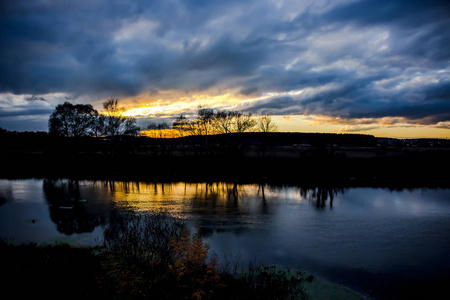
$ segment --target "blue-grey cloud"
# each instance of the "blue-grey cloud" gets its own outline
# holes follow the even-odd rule
[[[413,0],[398,0],[394,1],[384,0],[368,0],[364,1],[357,1],[346,3],[339,5],[329,12],[325,14],[325,18],[333,21],[335,20],[345,22],[356,22],[360,25],[390,25],[404,27],[411,27],[416,28],[428,23],[434,23],[437,21],[448,21],[450,10],[450,5],[448,1],[442,0],[431,0],[427,1]]]
[[[368,0],[300,1],[183,1],[179,0],[151,1],[88,0],[80,1],[17,1],[3,1],[0,5],[0,105],[0,115],[34,113],[33,107],[15,110],[7,106],[13,103],[2,99],[8,93],[15,95],[27,95],[30,104],[47,98],[47,94],[64,93],[76,100],[85,99],[89,100],[130,96],[162,90],[201,91],[206,89],[237,90],[244,96],[264,98],[245,108],[251,112],[270,112],[280,114],[319,114],[345,118],[403,117],[410,120],[430,124],[449,120],[450,84],[450,6],[447,1]],[[289,96],[290,90],[303,92]],[[274,93],[273,97],[261,97],[268,93]]]

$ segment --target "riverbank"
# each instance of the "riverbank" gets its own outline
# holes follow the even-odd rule
[[[147,271],[136,265],[126,265],[101,247],[78,247],[65,245],[39,246],[34,244],[22,245],[7,244],[2,242],[0,246],[1,252],[2,271],[6,276],[3,293],[17,297],[35,297],[45,296],[46,298],[61,297],[72,299],[98,299],[104,297],[108,297],[112,299],[142,299],[148,296],[144,292],[152,291],[146,287],[142,291],[143,283],[150,284],[145,276]],[[301,274],[300,287],[302,299],[319,300],[323,299],[350,300],[360,300],[365,298],[351,290],[316,277],[308,273],[296,271],[290,274]],[[225,290],[224,284],[237,286],[228,286],[226,290],[237,288],[242,288],[242,282],[228,279],[216,282],[218,289]],[[283,273],[277,267],[276,272],[266,271],[265,276],[274,277],[269,280],[265,279],[267,289],[267,282],[273,284],[282,282],[287,283],[279,276]],[[217,298],[211,295],[203,295],[202,299]]]
[[[449,181],[442,175],[442,171],[450,167],[450,145],[448,140],[431,139],[411,140],[382,139],[366,135],[287,133],[272,133],[268,134],[254,133],[202,136],[191,136],[182,138],[170,139],[125,136],[114,139],[85,137],[81,138],[59,138],[43,133],[8,133],[0,135],[2,166],[0,170],[0,178],[60,178],[104,180],[167,182],[211,182],[216,181],[242,183],[305,184],[344,186],[429,187],[450,187]]]
[[[41,154],[22,153],[6,154],[2,156],[3,163],[0,172],[0,178],[14,179],[29,178],[69,178],[74,179],[160,182],[219,182],[318,185],[344,186],[403,187],[450,187],[449,182],[442,172],[450,167],[449,153],[438,152],[422,157],[397,156],[399,157],[306,158],[268,157],[264,158],[246,157],[189,156],[183,157],[136,155],[112,156],[97,154],[57,155],[48,156]]]

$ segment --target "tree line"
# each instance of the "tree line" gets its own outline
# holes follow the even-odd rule
[[[246,114],[238,111],[228,110],[216,110],[209,108],[199,107],[196,118],[189,120],[183,114],[176,118],[171,126],[164,122],[162,123],[152,123],[147,126],[146,130],[165,130],[172,129],[178,133],[174,136],[181,137],[189,135],[204,136],[219,134],[242,133],[251,131],[266,132],[273,132],[277,131],[278,127],[268,114],[256,117],[252,116],[250,113]]]
[[[103,110],[100,114],[91,104],[74,104],[67,102],[56,106],[49,119],[48,126],[50,134],[65,137],[75,137],[92,136],[96,137],[103,136],[108,136],[112,137],[120,135],[139,135],[140,129],[136,124],[136,119],[131,117],[124,116],[125,109],[119,106],[118,99],[111,99],[103,102]]]
[[[74,104],[67,102],[56,106],[49,119],[48,125],[50,134],[63,137],[102,136],[137,135],[140,133],[140,129],[136,124],[136,118],[124,116],[125,109],[119,106],[118,99],[110,99],[103,103],[103,111],[100,113],[89,104]],[[218,134],[241,133],[250,131],[267,132],[272,132],[277,131],[277,126],[270,116],[266,115],[259,116],[255,118],[250,113],[246,114],[238,111],[226,110],[214,110],[210,108],[199,107],[197,113],[197,117],[191,120],[188,119],[183,115],[178,116],[170,127],[167,123],[152,123],[147,126],[147,130],[160,130],[171,129],[177,132],[178,137],[189,135],[195,135],[206,136],[214,134]]]

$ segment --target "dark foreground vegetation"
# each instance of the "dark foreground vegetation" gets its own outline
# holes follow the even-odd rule
[[[138,136],[93,137],[63,137],[51,135],[44,132],[4,132],[0,133],[0,155],[2,162],[0,177],[7,178],[59,178],[158,181],[214,181],[286,183],[298,184],[317,183],[332,185],[359,185],[370,186],[374,185],[415,186],[449,186],[449,181],[441,174],[450,167],[450,141],[442,139],[419,139],[413,140],[381,139],[368,135],[253,132],[198,136],[188,136],[169,139]]]
[[[306,278],[302,272],[286,270],[274,267],[264,266],[242,268],[238,261],[221,263],[212,255],[208,255],[208,246],[196,235],[192,236],[182,224],[170,216],[161,213],[140,215],[133,213],[125,213],[114,217],[105,233],[105,243],[103,247],[81,248],[59,245],[48,246],[0,244],[1,261],[3,276],[2,285],[4,294],[16,298],[38,298],[42,296],[49,299],[203,299],[309,299],[302,285],[303,280],[313,280],[311,276]]]

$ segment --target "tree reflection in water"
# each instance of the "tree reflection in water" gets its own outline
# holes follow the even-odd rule
[[[267,216],[271,216],[279,205],[277,201],[285,199],[284,193],[289,190],[282,186],[277,186],[266,184],[243,184],[219,182],[209,183],[155,183],[112,181],[82,182],[82,189],[78,180],[54,180],[46,179],[43,183],[44,194],[50,206],[50,217],[56,225],[59,232],[69,234],[87,232],[92,232],[96,227],[105,223],[105,216],[94,211],[86,204],[89,198],[97,198],[102,199],[106,196],[108,202],[118,207],[125,206],[135,211],[148,212],[166,211],[176,217],[193,221],[202,232],[211,232],[211,230],[234,230],[238,231],[259,226]],[[332,209],[335,196],[345,192],[344,188],[324,186],[315,186],[302,187],[298,186],[294,189],[299,191],[298,201],[305,199],[319,209],[323,209],[328,205]]]
[[[339,194],[344,194],[346,189],[339,187],[319,186],[317,187],[299,187],[300,194],[302,198],[306,199],[312,203],[318,208],[325,208],[327,200],[329,199],[329,207],[332,208],[333,204],[334,197]]]
[[[78,180],[60,180],[44,179],[43,184],[43,189],[45,197],[49,204],[50,218],[57,226],[57,231],[69,235],[76,233],[80,233],[93,232],[96,227],[105,223],[105,216],[102,214],[97,215],[89,211],[87,207],[87,199],[82,197]]]
[[[123,182],[106,181],[101,184],[115,195],[115,201],[125,203],[134,207],[138,210],[159,210],[164,206],[171,213],[177,213],[173,209],[180,212],[180,200],[183,204],[184,209],[188,209],[190,213],[197,213],[202,215],[243,214],[253,214],[257,211],[248,211],[248,206],[242,204],[254,201],[261,200],[260,204],[251,207],[259,207],[258,214],[269,214],[275,200],[285,191],[285,186],[276,186],[263,183],[259,184],[242,184],[221,182],[207,183],[157,183]],[[299,199],[306,199],[318,208],[325,208],[328,204],[331,209],[336,195],[345,193],[345,188],[329,186],[297,186],[300,195]]]

